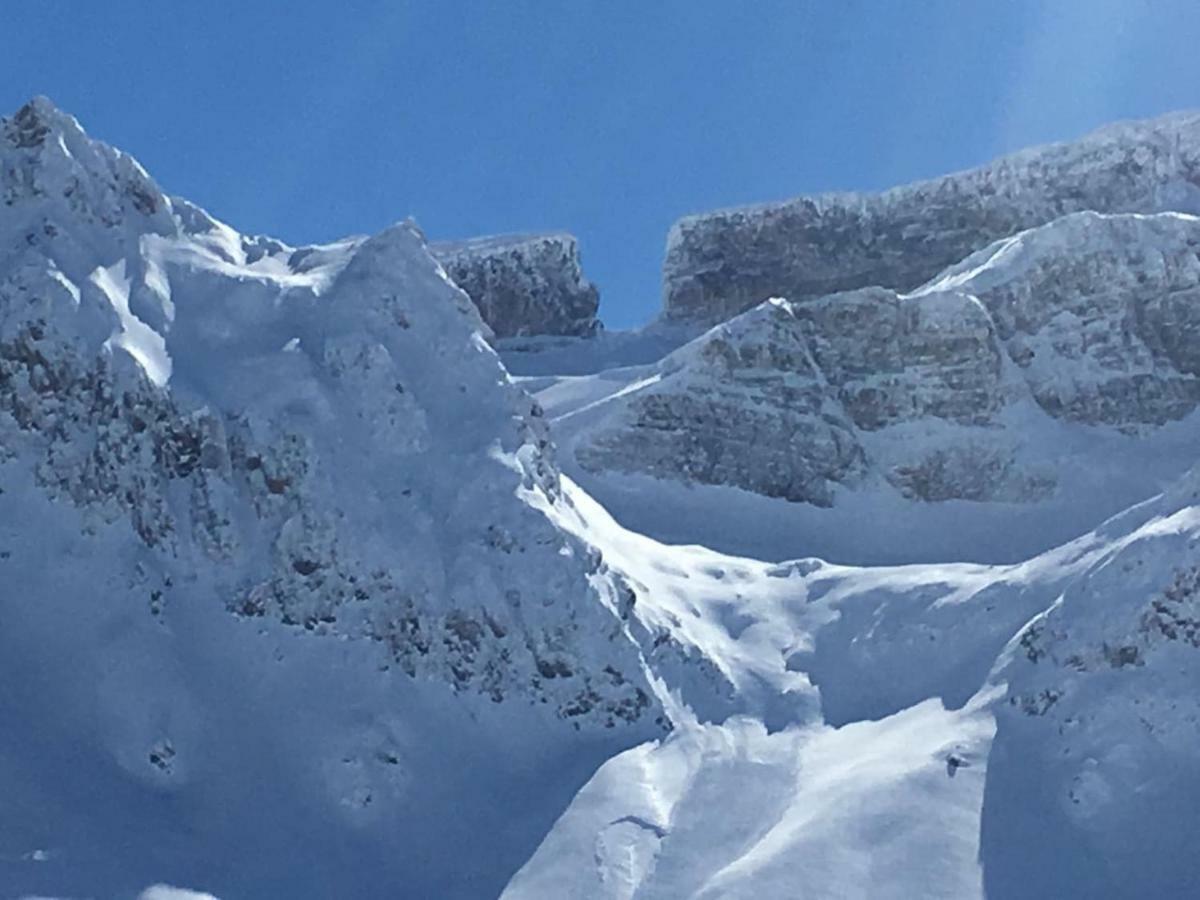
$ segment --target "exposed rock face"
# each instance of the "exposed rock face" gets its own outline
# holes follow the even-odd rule
[[[963,293],[949,291],[913,300],[879,287],[864,290],[829,296],[811,303],[790,305],[811,341],[811,353],[828,384],[857,427],[868,431],[928,415],[962,424],[988,424],[1001,405],[1001,349],[992,334],[987,312],[977,301]]]
[[[795,301],[876,284],[902,291],[913,289],[949,265],[996,240],[1076,211],[1093,210],[1105,213],[1175,211],[1200,213],[1200,114],[1191,113],[1107,127],[1079,141],[1018,152],[980,168],[871,195],[832,194],[692,216],[679,220],[671,230],[664,267],[664,317],[707,324],[723,320],[774,296]]]
[[[590,336],[600,327],[596,316],[599,300],[598,289],[583,276],[577,241],[573,236],[565,234],[490,236],[462,242],[434,243],[429,249],[446,269],[455,283],[469,295],[486,323],[498,338],[541,335]]]
[[[1196,347],[1200,337],[1200,218],[1179,214],[1105,216],[1090,212],[1073,214],[991,245],[909,295],[874,287],[800,302],[772,300],[715,328],[665,359],[654,377],[608,401],[609,412],[593,419],[576,445],[576,457],[586,469],[644,472],[662,477],[729,485],[772,496],[829,506],[836,484],[856,485],[872,472],[882,476],[906,497],[923,500],[1025,501],[1045,497],[1058,480],[1051,441],[1012,417],[1025,408],[1069,424],[1140,429],[1179,419],[1194,410],[1200,400]]]
[[[772,496],[827,505],[833,500],[829,484],[855,479],[863,472],[863,453],[845,410],[830,393],[792,306],[782,301],[769,302],[666,357],[658,380],[633,395],[621,425],[601,432],[576,452],[585,467],[630,470],[712,484],[731,484]]]
[[[991,333],[986,312],[975,299],[952,291],[909,302],[884,289],[868,289],[801,305],[775,299],[714,329],[665,359],[655,380],[614,404],[625,403],[576,449],[577,458],[586,468],[639,471],[664,477],[735,486],[766,495],[824,505],[833,503],[833,486],[859,482],[869,467],[862,434],[928,416],[965,426],[991,425],[1002,403],[1001,349]],[[939,490],[957,496],[986,493],[997,488],[971,464],[972,480],[954,479],[955,488],[906,469],[896,477],[915,495],[931,500]],[[943,459],[935,464],[942,473],[956,464]]]

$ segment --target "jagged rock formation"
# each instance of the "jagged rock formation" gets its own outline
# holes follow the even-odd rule
[[[1077,141],[1028,150],[1004,157],[983,167],[874,194],[829,194],[686,217],[673,226],[668,240],[664,271],[664,317],[712,325],[774,296],[795,301],[875,285],[910,291],[946,267],[992,242],[1072,212],[1090,210],[1106,213],[1176,211],[1200,213],[1200,114],[1191,113],[1111,126]]]
[[[1057,480],[1050,446],[1011,418],[1023,406],[1062,422],[1137,430],[1183,418],[1200,402],[1196,347],[1200,317],[1200,219],[1180,214],[1106,216],[1089,212],[1073,214],[989,246],[909,295],[873,287],[800,302],[770,301],[711,330],[663,360],[653,377],[609,400],[610,413],[590,419],[574,452],[585,469],[641,472],[684,481],[731,485],[766,495],[830,506],[836,484],[857,485],[869,471],[881,475],[908,498],[1029,501],[1047,495]]]
[[[498,338],[544,335],[560,336],[591,336],[600,326],[596,316],[599,300],[598,289],[583,276],[577,240],[569,234],[537,234],[488,237],[459,242],[444,242],[431,245],[430,250],[446,269],[455,283],[469,295],[487,324]]]

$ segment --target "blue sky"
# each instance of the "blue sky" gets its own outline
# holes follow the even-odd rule
[[[135,154],[167,190],[187,196],[243,231],[267,232],[297,244],[376,230],[411,213],[434,239],[507,231],[566,229],[580,236],[587,271],[602,289],[602,316],[612,328],[648,321],[659,309],[659,268],[668,225],[683,213],[828,189],[875,189],[972,165],[1027,144],[1072,137],[1110,120],[1200,106],[1200,4],[1192,0],[844,0],[776,2],[491,2],[89,3],[40,0],[5,6],[0,73],[0,108],[8,115],[33,94],[46,93],[96,135]]]

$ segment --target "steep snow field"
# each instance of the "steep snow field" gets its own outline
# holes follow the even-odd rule
[[[689,666],[656,665],[674,699],[686,705],[671,736],[614,757],[585,787],[505,893],[510,897],[890,897],[1188,897],[1200,887],[1189,857],[1199,835],[1193,813],[1200,781],[1194,741],[1200,736],[1200,704],[1193,690],[1200,672],[1200,490],[1192,474],[1171,491],[1032,561],[1012,566],[930,565],[856,570],[807,560],[776,566],[687,547],[667,547],[623,530],[597,505],[577,496],[578,522],[640,589],[640,617],[666,631],[716,666],[705,684]]]

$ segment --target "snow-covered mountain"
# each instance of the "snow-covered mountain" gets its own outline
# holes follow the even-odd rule
[[[712,325],[774,296],[797,300],[874,285],[910,291],[943,269],[992,242],[1073,212],[1089,210],[1105,213],[1179,211],[1200,214],[1200,113],[1192,112],[1109,126],[1077,141],[1024,150],[975,169],[872,194],[830,194],[690,216],[676,222],[668,237],[663,281],[664,315],[669,319]]]
[[[886,287],[762,305],[702,335],[665,323],[638,335],[498,337],[444,267],[413,223],[320,247],[243,235],[157,185],[130,157],[87,137],[72,118],[39,98],[0,125],[0,850],[0,898],[187,898],[162,885],[181,885],[222,898],[509,897],[513,898],[1194,896],[1197,793],[1200,476],[1188,472],[1195,446],[1192,332],[1197,220],[1184,215],[1072,215],[1006,238],[903,296]],[[983,456],[927,464],[956,446],[1012,455],[999,477]],[[493,261],[511,242],[482,241],[469,253]],[[488,339],[527,373],[512,379]],[[920,476],[898,471],[906,458],[927,462]],[[856,558],[910,563],[863,567],[840,562]],[[552,269],[579,272],[567,250]]]
[[[366,240],[303,249],[240,235],[184,201],[166,196],[131,158],[88,138],[73,119],[38,99],[4,122],[0,156],[0,458],[0,721],[5,722],[0,794],[9,798],[0,831],[0,887],[9,890],[115,895],[163,877],[234,895],[367,896],[401,883],[424,897],[496,893],[582,778],[604,757],[667,728],[627,624],[629,590],[591,547],[556,527],[535,505],[565,503],[540,410],[509,378],[484,340],[477,311],[429,254],[416,227],[404,223]],[[463,841],[480,845],[469,861],[452,858]]]

